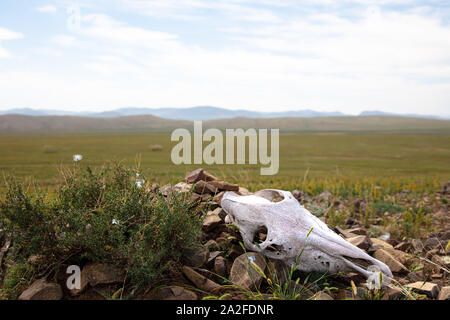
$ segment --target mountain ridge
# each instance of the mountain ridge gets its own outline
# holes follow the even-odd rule
[[[252,118],[300,118],[333,117],[383,116],[392,117],[401,117],[431,119],[449,119],[449,117],[445,117],[433,115],[405,114],[396,114],[373,110],[374,111],[363,111],[357,116],[345,114],[339,111],[325,112],[308,109],[274,112],[262,112],[243,109],[236,109],[232,110],[213,106],[197,106],[186,108],[151,108],[129,107],[97,112],[77,112],[48,109],[19,108],[0,111],[0,115],[12,115],[10,114],[33,116],[71,116],[101,118],[111,118],[129,116],[151,115],[165,119],[178,120],[210,120],[227,119],[239,117]]]

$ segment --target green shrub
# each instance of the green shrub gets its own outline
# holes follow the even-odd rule
[[[105,166],[96,173],[89,168],[83,169],[78,166],[61,172],[64,182],[52,197],[38,190],[28,194],[23,191],[23,187],[11,178],[5,199],[0,201],[0,228],[4,229],[13,240],[14,246],[15,260],[24,261],[34,254],[44,255],[47,265],[56,267],[62,262],[79,264],[87,261],[109,263],[128,270],[127,278],[133,286],[139,287],[153,283],[163,276],[170,262],[178,262],[182,252],[196,244],[201,232],[201,218],[202,206],[195,207],[189,202],[190,194],[173,194],[166,198],[162,195],[149,192],[139,181],[146,179],[135,171],[117,164]]]

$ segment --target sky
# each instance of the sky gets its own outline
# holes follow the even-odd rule
[[[15,108],[33,108],[78,111],[102,111],[125,107],[171,107],[212,106],[263,111],[282,111],[308,109],[319,111],[339,111],[349,114],[357,114],[364,110],[450,116],[450,1],[378,0],[91,0],[0,0],[0,110]]]

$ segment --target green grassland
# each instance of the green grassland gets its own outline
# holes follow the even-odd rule
[[[85,133],[81,134],[9,134],[0,135],[0,171],[7,175],[12,175],[47,186],[56,186],[59,181],[58,169],[62,166],[73,166],[72,155],[77,154],[83,155],[83,159],[79,165],[84,166],[99,167],[110,161],[120,161],[129,166],[140,164],[141,172],[146,176],[149,183],[175,183],[182,180],[186,172],[201,167],[228,181],[237,183],[251,190],[270,187],[292,190],[298,188],[314,193],[329,189],[336,192],[356,192],[364,186],[379,186],[384,190],[395,192],[403,189],[424,191],[439,188],[440,183],[450,180],[450,135],[334,134],[280,134],[280,165],[279,174],[272,176],[260,176],[260,165],[173,165],[169,155],[176,142],[171,142],[169,134],[153,134],[124,133],[118,134]],[[152,151],[151,145],[162,145],[162,151]]]

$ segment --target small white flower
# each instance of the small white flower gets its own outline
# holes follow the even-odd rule
[[[140,180],[136,180],[136,186],[139,188],[141,188],[145,183],[146,182],[142,179],[138,179]]]
[[[114,225],[118,225],[119,223],[119,221],[115,219],[112,219],[112,224]]]
[[[78,154],[74,155],[73,156],[73,161],[76,162],[81,161],[83,158],[83,156]]]

